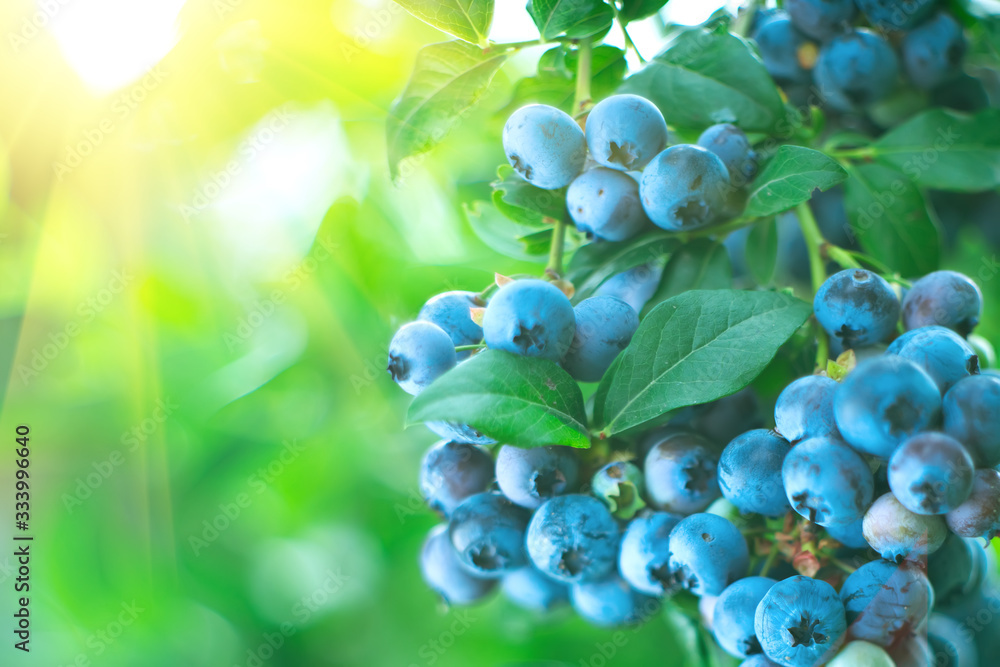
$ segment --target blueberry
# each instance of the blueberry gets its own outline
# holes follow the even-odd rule
[[[487,490],[493,479],[493,460],[488,452],[475,445],[440,440],[425,453],[421,463],[419,479],[420,490],[429,507],[447,517],[467,497]]]
[[[848,112],[870,106],[882,99],[895,88],[899,72],[899,66],[896,54],[885,39],[866,29],[857,29],[834,38],[824,45],[819,54],[814,73],[816,83],[827,103],[836,110]]]
[[[664,266],[663,262],[649,262],[615,275],[603,283],[595,292],[595,296],[611,296],[619,298],[627,302],[638,314],[654,295],[660,283]]]
[[[946,435],[938,433],[923,433],[910,438],[896,449],[889,461],[888,480],[894,495],[904,507],[917,514],[943,514],[957,507],[969,497],[972,489],[974,467],[972,459],[961,443]]]
[[[698,138],[697,145],[715,154],[722,160],[728,171],[732,183],[737,186],[743,186],[750,181],[757,172],[757,156],[750,143],[745,132],[736,126],[728,123],[712,125],[704,131]]]
[[[980,371],[978,356],[965,340],[949,329],[938,326],[928,326],[909,331],[898,338],[889,346],[887,353],[897,355],[910,360],[922,368],[936,383],[943,394],[957,381],[970,375],[978,375]]]
[[[841,184],[825,191],[815,190],[809,204],[823,237],[832,243],[847,248],[858,248],[855,234],[851,228],[849,222],[844,199],[845,191]]]
[[[649,226],[649,222],[640,202],[637,181],[623,172],[602,167],[596,167],[586,171],[576,178],[568,188],[566,198],[568,211],[578,230],[593,238],[610,241],[623,241],[637,235]]]
[[[637,517],[630,521],[623,534],[619,556],[619,570],[622,576],[633,588],[642,593],[653,596],[662,596],[672,593],[676,584],[669,566],[669,536],[672,529],[678,524],[682,517],[662,512],[654,512],[647,515]]]
[[[712,629],[717,641],[724,650],[737,658],[761,653],[761,648],[754,629],[754,616],[757,606],[776,581],[765,577],[746,577],[731,584],[723,591],[716,602],[713,613]]]
[[[863,523],[863,534],[870,546],[886,560],[898,563],[908,558],[918,558],[934,552],[943,544],[948,528],[943,517],[934,515],[921,515],[908,511],[890,492],[877,498],[865,515]]]
[[[916,281],[907,292],[903,302],[903,323],[908,330],[934,325],[943,326],[953,330],[963,337],[969,335],[978,323],[982,313],[982,294],[978,286],[965,275],[951,271],[935,271]]]
[[[502,140],[505,153],[510,164],[529,183],[543,189],[555,189],[568,186],[583,169],[586,159],[586,142],[583,131],[574,119],[559,109],[544,104],[532,104],[519,109],[511,115],[503,129]]]
[[[796,512],[819,525],[850,524],[862,516],[872,501],[874,486],[872,474],[867,462],[855,451],[839,440],[831,438],[813,438],[804,441],[793,447],[784,460],[782,468],[782,477],[788,501]]]
[[[684,518],[672,529],[669,539],[669,567],[679,585],[696,595],[720,595],[729,584],[746,575],[749,564],[749,554],[746,542],[739,530],[728,520],[712,514],[698,513]]]
[[[612,296],[593,296],[578,303],[573,310],[576,324],[574,337],[561,365],[577,380],[583,382],[598,382],[616,357],[627,347],[639,325],[637,312],[625,301]]]
[[[825,527],[827,532],[831,537],[850,549],[868,549],[868,544],[863,535],[863,517],[860,518],[851,523],[844,525],[831,525]]]
[[[896,667],[927,667],[934,664],[934,659],[925,636],[921,634],[915,634],[891,647],[887,650]]]
[[[890,285],[878,275],[863,269],[849,269],[837,273],[827,279],[821,286],[814,299],[814,309],[816,318],[830,336],[838,339],[848,348],[867,346],[883,340],[892,334],[899,318],[900,308],[899,302]]]
[[[789,509],[782,485],[782,464],[790,448],[787,442],[770,431],[758,428],[740,435],[727,445],[720,458],[718,468],[718,483],[723,495],[742,513],[754,513],[772,517],[783,515]]]
[[[977,539],[963,538],[950,533],[941,547],[934,553],[929,556],[927,564],[927,574],[935,592],[936,599],[942,604],[947,604],[978,591],[986,580],[987,572],[987,558],[981,543]]]
[[[581,495],[567,495],[553,498],[538,508],[531,520],[527,534],[527,550],[532,561],[542,573],[567,583],[600,580],[613,571],[617,559],[619,543],[619,531],[617,523],[604,505],[593,497]]]
[[[843,381],[834,399],[834,410],[838,429],[845,440],[859,451],[887,459],[901,442],[911,435],[935,426],[940,417],[941,398],[939,389],[929,375],[911,361],[895,355],[887,355],[862,361]]]
[[[568,602],[569,592],[566,585],[556,581],[540,572],[532,566],[528,565],[505,575],[502,580],[501,585],[504,595],[518,606],[528,610],[539,612],[548,612]]]
[[[766,656],[762,655],[755,655],[740,663],[740,667],[780,667],[778,664],[770,660]]]
[[[575,326],[573,307],[563,292],[550,283],[535,279],[525,279],[510,283],[499,289],[489,302],[484,315],[483,324],[485,340],[489,347],[529,357],[539,357],[558,362],[569,348],[574,336]]]
[[[714,224],[725,208],[732,187],[726,166],[717,155],[701,147],[692,145],[677,145],[662,151],[644,168],[640,188],[641,201],[648,216],[654,224],[669,231],[690,231]]]
[[[943,614],[935,613],[930,615],[927,627],[928,642],[934,657],[933,664],[937,667],[976,667],[981,664],[979,654],[976,645],[973,640],[974,634],[969,632],[969,628]]]
[[[767,71],[778,84],[784,87],[797,84],[810,84],[812,79],[811,72],[818,47],[796,28],[785,12],[779,11],[775,17],[761,24],[753,35]]]
[[[914,85],[925,90],[930,90],[960,73],[967,46],[962,27],[951,15],[942,11],[937,14],[905,35],[901,47],[902,61],[907,74]]]
[[[786,0],[785,8],[796,27],[804,33],[816,39],[826,41],[849,26],[855,14],[856,10],[854,0]]]
[[[644,473],[648,498],[652,506],[662,510],[686,515],[704,510],[719,494],[716,459],[712,452],[712,444],[701,436],[693,433],[679,433],[670,436],[653,446],[645,458]]]
[[[568,493],[576,489],[579,483],[579,461],[577,453],[572,448],[563,446],[549,446],[526,449],[504,444],[497,453],[496,468],[496,477],[500,489],[511,502],[529,509],[536,509],[550,498]]]
[[[943,423],[944,431],[966,446],[977,465],[984,467],[993,467],[1000,463],[1000,377],[992,374],[970,376],[959,381],[946,393],[943,402]]]
[[[916,564],[908,563],[897,565],[884,560],[875,560],[861,566],[846,579],[841,589],[840,596],[846,610],[851,636],[886,648],[909,636],[925,621],[933,605],[934,593],[927,578]]]
[[[756,609],[754,622],[757,636],[764,652],[771,660],[789,667],[812,667],[823,663],[832,658],[844,638],[847,623],[844,607],[834,588],[824,581],[801,576],[793,576],[772,586]]]
[[[606,464],[594,474],[591,483],[591,489],[594,495],[604,502],[615,516],[622,519],[628,520],[646,505],[643,500],[644,486],[642,474],[638,467],[632,463],[619,461]]]
[[[435,296],[426,302],[419,312],[418,319],[436,324],[450,336],[455,346],[473,345],[479,343],[483,337],[482,328],[471,319],[471,308],[484,306],[477,293],[464,291],[450,291]],[[472,351],[464,351],[458,354],[459,360],[468,357]]]
[[[473,603],[483,598],[493,590],[496,580],[476,577],[465,570],[460,564],[458,557],[447,535],[447,526],[443,524],[433,528],[424,543],[420,555],[420,566],[423,577],[428,586],[437,593],[449,604],[464,605]]]
[[[720,449],[744,432],[763,427],[764,423],[757,394],[750,386],[745,389],[708,403],[684,408],[687,413],[686,423],[689,428],[705,436]],[[685,419],[678,415],[670,423],[678,425]]]
[[[460,442],[479,445],[490,445],[497,444],[497,441],[485,435],[470,425],[446,421],[430,421],[423,423],[427,428],[440,437],[450,441]]]
[[[911,30],[933,12],[939,0],[855,0],[858,7],[875,27],[885,30]]]
[[[392,377],[403,390],[412,395],[417,395],[437,378],[456,365],[457,359],[453,342],[446,332],[436,325],[428,322],[417,321],[406,324],[397,331],[389,345],[388,370]]]
[[[586,140],[592,158],[602,166],[624,171],[640,170],[667,145],[667,127],[662,114],[656,106],[643,97],[629,94],[621,94],[609,97],[596,104],[587,116],[586,125]]]
[[[967,538],[985,537],[989,539],[995,536],[1000,528],[1000,472],[991,468],[977,470],[974,477],[972,493],[966,501],[945,516],[948,528],[957,535]]]
[[[499,577],[526,564],[524,549],[525,532],[529,517],[525,510],[513,504],[501,495],[493,493],[481,493],[466,498],[452,513],[449,525],[449,536],[461,563],[469,572],[484,577]]]
[[[574,610],[583,618],[595,625],[603,627],[611,627],[641,623],[658,611],[660,605],[655,598],[648,597],[634,590],[616,574],[612,574],[598,581],[576,583],[570,587],[570,595]]]
[[[780,394],[775,405],[775,415],[776,431],[791,443],[814,437],[839,437],[833,410],[834,397],[840,384],[828,377],[813,375],[797,379],[788,385]]]
[[[845,645],[831,661],[827,663],[827,667],[896,667],[895,663],[886,651],[880,646],[864,641],[855,640]]]

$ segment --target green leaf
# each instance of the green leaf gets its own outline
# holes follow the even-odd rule
[[[641,95],[653,101],[660,109],[671,126],[700,130],[709,125],[722,122],[733,122],[746,131],[772,132],[789,114],[773,81],[748,41],[722,30],[714,31],[703,28],[695,28],[681,33],[668,49],[652,60],[647,66],[625,81],[619,91]]]
[[[498,180],[493,183],[493,203],[503,215],[520,224],[535,226],[552,225],[556,219],[562,219],[567,216],[565,198],[565,188],[557,190],[545,190],[532,185],[523,179],[508,165],[501,165],[498,170]]]
[[[661,258],[681,245],[675,236],[662,232],[646,232],[632,240],[621,242],[593,242],[580,247],[574,254],[568,265],[567,278],[575,285],[577,298],[587,298],[604,282],[616,274]]]
[[[661,302],[690,290],[701,289],[708,290],[732,288],[732,268],[727,249],[722,244],[706,239],[697,239],[683,246],[672,255],[665,268],[657,291],[645,306],[644,311],[648,312]]]
[[[461,42],[448,42],[426,46],[419,51],[411,78],[403,92],[393,105],[386,123],[388,155],[392,176],[396,176],[399,162],[404,158],[428,151],[443,139],[453,126],[461,121],[471,107],[475,105],[506,58],[505,54],[487,54],[477,47]]]
[[[487,38],[493,18],[494,0],[394,0],[414,16],[430,25],[465,41],[485,47],[488,42]]]
[[[486,350],[460,364],[439,378],[413,400],[407,415],[407,424],[442,420],[466,423],[498,441],[523,447],[534,447],[554,444],[588,448],[589,442],[583,398],[577,383],[557,364],[543,359],[527,358],[496,350]]]
[[[548,104],[570,112],[575,92],[575,72],[578,60],[578,52],[560,45],[544,53],[539,61],[538,74],[518,81],[510,103],[505,107],[504,114],[508,115],[521,106],[530,103]],[[602,99],[613,93],[623,80],[627,67],[624,51],[615,47],[601,44],[592,50],[591,93],[593,99]]]
[[[896,169],[918,185],[935,189],[968,192],[990,190],[1000,186],[1000,110],[993,109],[984,111],[972,116],[942,109],[933,109],[920,114],[895,128],[877,140],[870,148],[877,160]]]
[[[668,0],[622,0],[619,15],[620,19],[625,23],[635,20],[646,18],[655,14],[666,4]]]
[[[777,222],[772,218],[757,223],[750,228],[745,245],[745,260],[748,268],[755,281],[761,285],[767,285],[772,279],[776,266],[778,246]]]
[[[835,160],[820,152],[799,146],[782,145],[750,187],[749,201],[744,216],[750,218],[771,215],[787,210],[811,198],[813,191],[817,188],[824,191],[846,179],[847,173]]]
[[[533,235],[541,230],[536,226],[520,224],[500,214],[494,206],[484,201],[476,201],[463,205],[464,217],[475,234],[488,246],[495,251],[513,259],[544,264],[547,260],[548,251],[547,246],[542,250],[532,241],[537,240]],[[541,231],[547,233],[551,238],[551,229]]]
[[[778,349],[805,321],[811,312],[811,305],[782,293],[727,290],[697,290],[685,292],[658,305],[643,319],[629,346],[619,357],[614,372],[604,376],[595,395],[595,421],[602,425],[601,438],[636,427],[676,408],[708,402],[741,390],[760,373],[775,355]]]
[[[575,39],[586,37],[605,31],[611,26],[613,19],[613,9],[602,0],[528,0],[527,11],[531,16],[543,40],[550,40],[562,35]]]
[[[920,276],[937,269],[939,264],[941,239],[938,228],[928,211],[928,205],[920,189],[902,173],[879,164],[872,163],[850,167],[850,178],[845,185],[845,205],[852,230],[865,251],[875,259],[905,276]]]

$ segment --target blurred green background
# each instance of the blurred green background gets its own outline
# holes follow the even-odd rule
[[[436,437],[421,427],[402,430],[407,397],[385,375],[385,349],[392,332],[437,291],[484,288],[495,272],[538,271],[490,251],[462,222],[460,200],[483,192],[503,157],[498,134],[518,60],[440,149],[408,166],[399,185],[388,180],[383,134],[385,111],[405,83],[419,46],[446,38],[387,1],[123,0],[8,0],[0,10],[0,86],[0,368],[4,373],[0,435],[9,441],[0,462],[5,516],[13,517],[14,431],[18,424],[30,425],[32,491],[31,654],[20,654],[7,633],[0,664],[145,666],[312,665],[473,665],[556,661],[576,666],[674,664],[678,643],[660,619],[623,633],[595,629],[566,611],[544,619],[516,609],[501,598],[471,609],[446,610],[420,580],[416,553],[435,519],[420,503],[416,480],[419,458]],[[977,230],[960,238],[953,265],[997,268]],[[12,547],[0,556],[0,595],[7,619],[14,608]],[[995,342],[1000,323],[996,281],[986,280],[988,318],[979,331]],[[527,18],[519,1],[497,10],[509,38]],[[716,5],[697,2],[690,22],[706,18]],[[2,521],[0,540],[9,546],[13,525]],[[655,38],[656,24],[633,30]]]

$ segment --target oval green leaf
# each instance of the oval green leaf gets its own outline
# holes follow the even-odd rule
[[[407,10],[410,14],[436,28],[465,41],[485,47],[488,41],[487,37],[493,20],[494,0],[395,0],[395,2]]]
[[[782,145],[751,186],[748,204],[744,214],[746,218],[762,217],[788,210],[809,199],[815,189],[825,190],[847,179],[847,173],[835,160],[820,152],[799,146]]]

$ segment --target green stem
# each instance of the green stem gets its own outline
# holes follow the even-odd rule
[[[762,566],[758,576],[762,577],[766,577],[770,569],[774,564],[779,554],[779,551],[776,544],[772,544],[772,548]]]
[[[581,40],[578,44],[578,58],[576,84],[573,108],[573,116],[579,116],[585,110],[591,99],[592,52],[592,42],[589,37]]]
[[[557,219],[554,225],[549,257],[545,272],[557,278],[562,278],[562,268],[566,222],[564,219]]]
[[[489,53],[513,50],[555,43],[567,43],[569,40],[562,38],[557,38],[552,40],[545,40],[539,39],[505,43],[493,43],[483,49],[485,53]]]
[[[826,255],[844,269],[863,268],[862,264],[848,251],[838,246],[831,244],[826,244],[824,248]],[[880,268],[873,260],[872,264],[877,268],[886,269],[883,264]]]
[[[830,557],[829,562],[849,575],[854,572],[858,569],[835,557]]]
[[[826,273],[824,264],[821,254],[821,248],[826,244],[807,201],[799,204],[796,210],[800,226],[807,247],[813,295],[817,292],[826,279]],[[829,345],[826,334],[821,327],[817,327],[817,338],[818,344],[816,360],[817,366],[825,370],[829,354]]]
[[[480,343],[478,344],[473,344],[457,346],[455,347],[455,351],[457,352],[482,349],[486,347],[485,343]]]
[[[644,58],[633,41],[627,29],[627,22],[622,21],[620,17],[620,12],[615,1],[610,3],[612,8],[615,20],[619,25],[627,48],[631,48],[636,55],[641,64],[645,65],[647,61]]]
[[[876,156],[876,151],[873,147],[867,146],[866,147],[838,150],[834,150],[830,152],[830,156],[836,159],[869,158]]]

